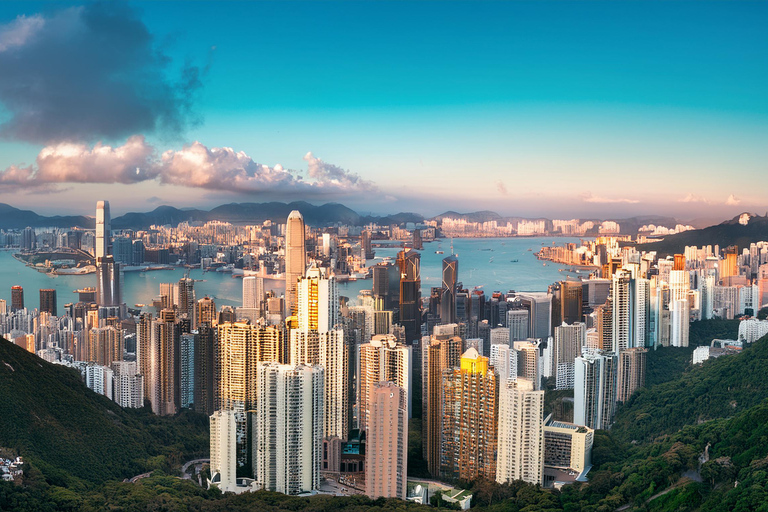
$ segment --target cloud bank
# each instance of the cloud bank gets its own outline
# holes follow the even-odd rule
[[[178,150],[167,150],[160,155],[142,136],[136,135],[129,138],[124,145],[113,147],[99,142],[91,147],[85,144],[64,142],[44,147],[38,155],[35,164],[26,167],[12,166],[0,173],[0,190],[20,190],[42,192],[50,192],[62,183],[79,183],[126,184],[155,180],[160,184],[251,194],[278,194],[286,197],[295,195],[310,196],[340,196],[363,192],[378,193],[378,187],[372,182],[362,179],[356,174],[335,165],[324,162],[309,152],[304,158],[308,163],[309,180],[303,179],[298,172],[286,169],[280,165],[270,166],[258,163],[248,154],[225,147],[208,147],[197,141]]]
[[[121,138],[131,134],[156,132],[177,135],[194,120],[191,110],[193,94],[201,86],[199,68],[190,65],[172,74],[170,59],[155,46],[153,38],[145,25],[127,4],[120,2],[103,2],[59,10],[49,15],[21,16],[0,28],[0,103],[9,113],[9,119],[0,125],[0,136],[8,139],[47,144],[65,141],[87,141]]]

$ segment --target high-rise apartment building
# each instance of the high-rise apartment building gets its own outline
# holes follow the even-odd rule
[[[124,336],[122,330],[118,330],[111,326],[108,327],[94,328],[88,331],[88,360],[102,366],[110,366],[114,362],[123,360],[123,350]]]
[[[572,389],[574,384],[574,365],[575,359],[581,355],[582,348],[586,343],[586,324],[581,322],[577,322],[572,325],[564,324],[555,328],[554,344],[552,354],[552,372],[556,377],[556,389],[561,390]]]
[[[299,211],[295,210],[289,214],[286,225],[285,248],[285,277],[286,281],[285,294],[285,308],[288,315],[294,314],[297,300],[297,293],[296,288],[298,280],[305,274],[306,266],[305,228],[303,217]]]
[[[196,314],[196,323],[195,325],[199,327],[201,324],[206,323],[210,326],[215,326],[217,319],[217,312],[215,302],[212,298],[205,296],[205,297],[197,301]]]
[[[645,384],[647,349],[645,348],[638,347],[621,351],[618,356],[617,385],[617,402],[626,402],[638,388],[642,388]]]
[[[275,363],[262,363],[257,366],[258,393],[254,445],[254,460],[255,478],[264,489],[287,494],[298,494],[318,489],[320,482],[320,470],[322,463],[322,445],[324,418],[324,369],[319,366],[292,366]]]
[[[144,404],[143,376],[138,371],[138,367],[135,361],[117,361],[112,363],[111,367],[114,373],[114,388],[113,386],[114,399],[121,407],[128,408],[141,408]]]
[[[171,309],[165,309],[160,312],[159,318],[151,322],[151,337],[148,356],[149,360],[149,393],[147,397],[151,402],[153,413],[160,415],[172,415],[177,413],[180,403],[180,383],[179,379],[180,351],[180,332],[176,320],[175,311]]]
[[[509,380],[500,384],[499,399],[498,447],[498,458],[495,478],[500,484],[520,480],[533,484],[543,484],[544,446],[544,427],[543,420],[544,390],[535,390],[532,380],[520,378],[515,381]]]
[[[196,344],[194,348],[194,408],[196,412],[209,416],[216,410],[215,392],[216,380],[216,361],[218,357],[216,340],[218,331],[207,322],[199,324],[195,338]]]
[[[392,382],[378,382],[371,385],[369,396],[370,412],[366,435],[366,458],[365,462],[366,484],[366,494],[373,499],[380,497],[405,499],[407,479],[408,429],[408,400],[406,390]]]
[[[40,312],[46,312],[54,316],[57,316],[57,304],[56,289],[40,289]]]
[[[358,383],[358,394],[359,428],[364,431],[368,428],[370,413],[370,402],[371,390],[376,383],[383,382],[392,382],[406,392],[408,410],[405,412],[410,413],[411,391],[412,347],[397,342],[393,335],[377,335],[372,338],[370,342],[359,346],[360,361]]]
[[[539,355],[539,349],[536,343],[531,341],[517,341],[512,343],[517,355],[517,373],[518,377],[522,377],[530,380],[534,383],[534,389],[541,389],[541,380],[542,374],[541,363]]]
[[[221,410],[213,413],[209,418],[210,432],[210,462],[211,484],[216,486],[223,492],[235,492],[237,485],[236,478],[237,458],[236,454],[237,440],[237,434],[235,412],[227,410]]]
[[[469,481],[479,478],[494,479],[496,475],[497,424],[498,420],[498,391],[496,374],[489,364],[488,358],[480,355],[473,347],[461,355],[460,366],[445,370],[443,374],[444,404],[440,460],[441,475],[445,478],[456,478]]]
[[[422,415],[423,421],[423,434],[424,452],[429,471],[436,478],[440,472],[440,459],[444,404],[443,371],[459,365],[460,360],[463,349],[463,341],[459,336],[433,335],[429,340],[425,351],[427,356],[423,362],[426,367],[425,384],[423,391],[426,400]]]
[[[588,353],[576,359],[575,368],[574,403],[574,424],[583,425],[593,429],[608,429],[612,422],[615,409],[617,373],[617,357],[612,354]]]
[[[612,304],[612,352],[617,353],[621,350],[634,347],[635,333],[633,323],[635,318],[634,311],[635,300],[633,292],[633,279],[630,271],[626,270],[620,270],[612,277],[612,292],[611,296]]]

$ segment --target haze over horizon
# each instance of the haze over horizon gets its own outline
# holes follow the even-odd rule
[[[361,213],[385,214],[411,210],[429,216],[446,211],[494,210],[502,215],[529,217],[618,217],[659,214],[686,220],[701,217],[728,219],[745,210],[761,214],[766,210],[768,141],[768,3],[547,3],[449,2],[347,3],[203,3],[182,11],[171,3],[75,3],[5,2],[0,5],[0,69],[9,70],[0,76],[0,201],[45,215],[81,213],[83,200],[108,198],[116,212],[149,211],[161,204],[208,209],[224,203],[305,200],[317,204],[337,201]]]

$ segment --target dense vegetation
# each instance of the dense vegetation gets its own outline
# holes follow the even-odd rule
[[[76,370],[48,363],[5,340],[0,340],[0,445],[18,452],[44,474],[48,482],[63,487],[82,488],[88,484],[129,477],[156,468],[170,468],[189,458],[208,453],[207,417],[185,412],[174,419],[158,417],[147,410],[122,409],[114,402],[87,389]]]
[[[688,363],[670,366],[661,382],[649,386],[620,407],[614,429],[597,432],[589,483],[567,486],[560,492],[518,482],[502,486],[483,480],[464,484],[474,491],[474,508],[478,511],[504,512],[641,510],[648,511],[729,511],[768,510],[768,383],[762,379],[768,369],[768,336],[737,355],[712,360],[692,369]],[[198,511],[239,510],[292,511],[408,511],[423,507],[397,500],[372,500],[362,497],[329,497],[297,498],[265,492],[227,497],[158,471],[135,484],[112,481],[113,477],[60,481],[54,476],[69,466],[59,467],[55,457],[24,442],[15,447],[30,460],[23,485],[0,484],[0,510],[179,510]],[[149,420],[143,411],[126,413],[114,408],[112,404],[83,389],[76,376],[57,367],[53,384],[49,382],[51,367],[14,348],[11,361],[4,346],[0,351],[0,396],[15,397],[24,385],[34,388],[50,388],[73,402],[80,400],[89,405],[74,410],[76,415],[87,414],[92,423],[103,423],[92,430],[80,429],[82,460],[94,460],[107,455],[100,450],[118,449],[114,443],[108,446],[92,436],[126,429],[150,444],[131,455],[109,455],[102,469],[118,479],[127,471],[119,465],[125,460],[141,469],[152,466],[147,460],[159,453],[166,456],[158,431],[166,430],[170,445],[178,444],[194,417]],[[704,322],[691,324],[691,344],[708,343],[711,337],[733,337],[735,322]],[[59,429],[72,427],[60,409],[54,409],[44,423]],[[28,416],[17,409],[0,409],[2,429],[14,419]],[[19,385],[6,382],[22,369],[26,379]],[[5,361],[19,364],[12,374],[2,370]],[[43,414],[42,405],[34,405],[34,415]],[[420,445],[413,445],[410,454],[420,452]],[[410,433],[414,442],[419,437],[416,429]],[[169,431],[172,420],[179,430]],[[183,445],[176,448],[177,453],[184,455]],[[27,455],[36,448],[35,457]]]

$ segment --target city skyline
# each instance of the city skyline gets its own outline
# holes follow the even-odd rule
[[[9,2],[0,6],[0,65],[12,71],[0,83],[0,201],[46,213],[75,211],[84,196],[110,198],[116,211],[144,211],[160,204],[203,207],[229,202],[306,199],[317,204],[336,200],[364,213],[494,209],[503,215],[588,217],[662,213],[690,219],[704,214],[728,218],[742,211],[763,212],[766,191],[760,181],[768,154],[763,143],[768,133],[768,72],[760,64],[768,54],[768,38],[761,28],[768,10],[762,3],[649,4],[557,3],[557,9],[534,3],[447,3],[437,11],[432,3],[226,4],[197,3],[192,11],[155,3],[100,4]],[[252,39],[243,24],[278,28],[283,37]],[[20,80],[56,83],[59,89],[42,88],[34,94],[12,86]],[[88,44],[103,35],[121,51],[113,54]],[[406,34],[400,42],[390,35]]]

